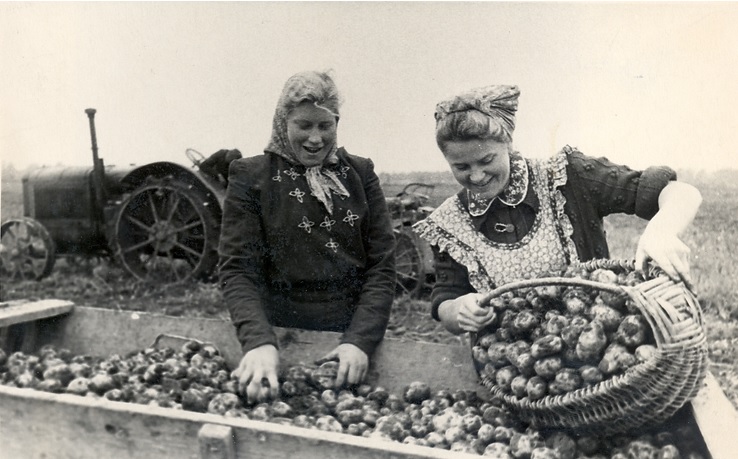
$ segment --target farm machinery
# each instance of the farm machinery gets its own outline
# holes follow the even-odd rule
[[[39,280],[51,273],[57,256],[63,256],[69,264],[84,260],[112,259],[138,280],[161,284],[171,284],[193,279],[212,279],[217,262],[217,251],[222,209],[227,181],[212,169],[204,167],[205,157],[194,149],[187,149],[185,153],[193,166],[187,167],[173,162],[159,161],[137,166],[107,166],[98,154],[95,126],[96,109],[87,109],[92,145],[92,166],[71,167],[67,166],[43,167],[27,173],[23,178],[23,217],[3,222],[0,244],[0,274],[6,280],[21,279]],[[428,271],[428,251],[423,249],[408,227],[427,210],[422,206],[425,196],[415,192],[423,184],[412,184],[396,197],[389,199],[398,238],[398,293],[417,293],[423,287]]]

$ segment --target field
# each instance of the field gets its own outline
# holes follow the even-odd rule
[[[693,224],[682,237],[692,249],[692,273],[697,294],[705,314],[710,353],[710,369],[736,408],[738,404],[738,264],[732,251],[738,244],[738,181],[735,173],[696,174],[687,172],[680,175],[687,181],[697,186],[703,194],[703,204]],[[151,286],[132,281],[119,269],[103,261],[93,260],[89,263],[71,264],[60,258],[51,275],[39,282],[21,282],[1,285],[0,300],[57,298],[70,300],[81,305],[153,312],[177,316],[228,317],[223,308],[219,290],[215,284],[201,283],[173,287]],[[429,317],[427,297],[419,299],[400,298],[396,302],[387,335],[412,340],[463,344],[465,339],[451,336]],[[429,192],[429,205],[436,205],[459,188],[448,174],[438,173],[429,174],[412,173],[408,174],[384,174],[380,176],[388,196],[395,196],[408,183],[416,182],[433,183],[436,187]],[[634,217],[618,215],[606,218],[606,224],[612,258],[629,259],[634,256],[637,238],[646,223]],[[20,174],[8,168],[3,168],[0,210],[3,221],[22,214]]]

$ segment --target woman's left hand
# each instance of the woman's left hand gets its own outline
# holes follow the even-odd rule
[[[648,259],[652,260],[675,282],[683,281],[691,290],[693,286],[689,270],[689,260],[690,248],[681,241],[678,237],[692,222],[702,201],[701,193],[694,187],[685,183],[672,181],[660,192],[658,201],[659,210],[650,220],[639,240],[636,252],[636,269],[646,270]]]
[[[368,368],[369,359],[366,353],[353,344],[343,343],[338,346],[315,363],[321,363],[333,360],[338,360],[339,364],[336,381],[336,389],[340,388],[345,385],[354,385],[360,383],[365,378]]]
[[[690,248],[673,233],[661,229],[657,226],[649,224],[644,231],[638,243],[635,260],[637,269],[645,271],[649,259],[655,263],[675,282],[684,281],[688,288],[693,288],[690,272]]]

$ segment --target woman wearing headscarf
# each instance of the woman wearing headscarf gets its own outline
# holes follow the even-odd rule
[[[444,202],[427,219],[416,224],[415,230],[432,245],[435,254],[436,280],[432,294],[432,315],[452,333],[477,332],[495,320],[494,309],[477,303],[483,293],[513,281],[562,273],[571,263],[610,256],[603,226],[603,217],[615,213],[634,214],[649,221],[638,242],[634,260],[641,270],[650,259],[674,279],[690,283],[688,249],[678,236],[692,221],[701,202],[700,192],[690,185],[676,181],[676,173],[668,167],[651,167],[639,172],[603,158],[590,157],[568,146],[546,160],[527,159],[514,149],[512,142],[519,92],[515,85],[495,85],[471,90],[437,104],[435,114],[437,143],[462,190]]]
[[[351,155],[337,145],[337,128],[339,117],[339,94],[331,77],[327,73],[303,72],[293,76],[286,82],[276,108],[271,139],[263,155],[236,160],[230,166],[228,187],[224,203],[220,245],[220,284],[244,354],[236,373],[243,389],[250,401],[278,395],[278,342],[272,326],[343,332],[340,342],[325,358],[340,361],[336,386],[359,383],[366,375],[369,358],[385,333],[395,289],[394,235],[383,192],[371,160]],[[262,380],[269,382],[269,387],[262,387]]]

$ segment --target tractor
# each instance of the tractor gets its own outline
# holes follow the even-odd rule
[[[222,150],[207,158],[192,148],[184,152],[193,165],[188,167],[172,162],[160,161],[138,166],[107,166],[99,156],[95,128],[95,109],[85,109],[89,121],[92,149],[92,166],[64,166],[42,167],[25,174],[22,180],[23,192],[23,217],[2,222],[0,245],[0,274],[4,280],[23,279],[39,280],[51,273],[57,256],[62,256],[69,263],[85,260],[111,259],[138,280],[161,284],[172,284],[191,280],[213,279],[218,258],[217,249],[227,178],[205,164]],[[393,214],[398,242],[399,293],[417,293],[425,280],[424,253],[416,249],[417,240],[409,229],[423,198],[412,193],[412,186],[395,198],[388,198]]]

